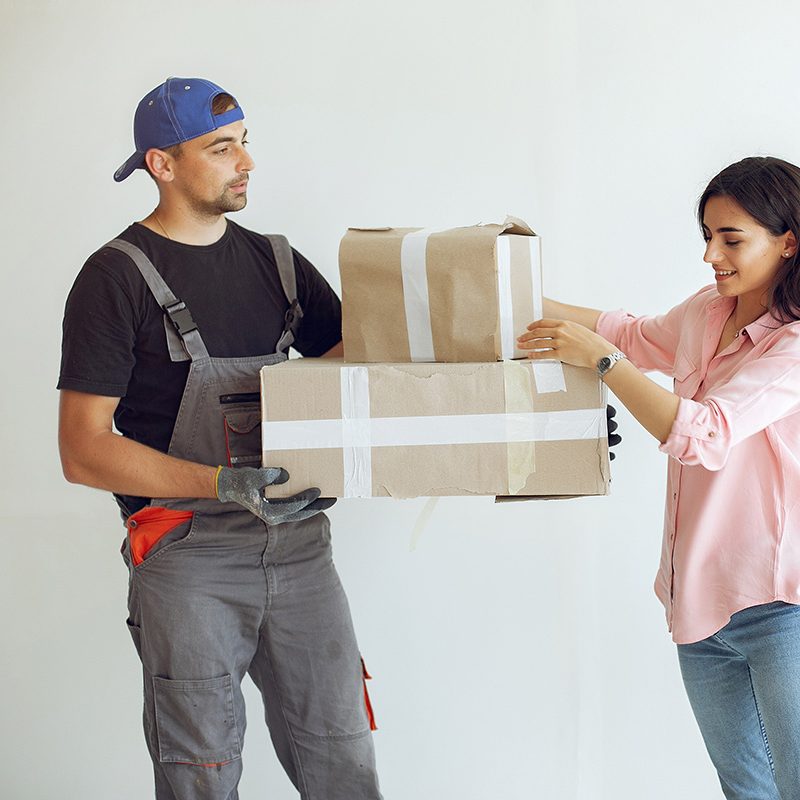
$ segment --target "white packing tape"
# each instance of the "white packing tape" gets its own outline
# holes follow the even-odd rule
[[[516,346],[514,331],[511,274],[511,255],[510,242],[507,236],[499,235],[496,240],[496,254],[500,329],[501,349],[501,359],[514,359]]]
[[[435,361],[428,288],[427,267],[427,243],[429,236],[447,228],[426,228],[405,235],[401,243],[401,267],[406,318],[410,352],[412,362],[431,362]]]
[[[345,425],[341,419],[295,421],[263,421],[263,432],[269,451],[313,449],[348,448],[352,450],[351,458],[358,459],[369,441],[372,447],[381,447],[580,440],[602,438],[605,427],[605,408],[589,408],[569,411],[454,415],[360,419],[356,425],[353,418]]]
[[[342,411],[341,426],[343,454],[344,497],[369,497],[372,493],[372,476],[371,453],[369,381],[368,367],[348,367],[341,368],[341,401]]]
[[[562,364],[557,360],[546,360],[532,362],[537,392],[541,394],[566,391],[566,386]],[[534,321],[543,318],[543,292],[541,272],[540,241],[539,237],[529,237],[530,258],[533,294]]]
[[[532,283],[534,320],[542,319],[543,313],[543,291],[541,271],[540,244],[540,237],[529,237],[529,246],[531,273]]]
[[[566,392],[566,387],[563,369],[561,362],[557,360],[546,359],[532,362],[534,378],[537,392],[541,394],[556,392]]]

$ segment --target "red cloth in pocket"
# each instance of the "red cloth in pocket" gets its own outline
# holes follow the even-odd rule
[[[193,512],[167,509],[162,507],[152,507],[148,506],[130,516],[126,522],[129,533],[130,551],[133,565],[137,566],[143,562],[147,554],[160,539],[179,525],[193,518]]]

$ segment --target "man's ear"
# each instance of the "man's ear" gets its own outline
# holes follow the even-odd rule
[[[174,180],[175,174],[173,168],[174,159],[168,152],[154,148],[152,148],[145,153],[145,163],[152,176],[159,182],[170,182]]]

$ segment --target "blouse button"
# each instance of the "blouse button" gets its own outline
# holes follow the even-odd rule
[[[714,431],[710,431],[708,435],[710,437],[708,438],[713,438],[715,436],[715,432]]]

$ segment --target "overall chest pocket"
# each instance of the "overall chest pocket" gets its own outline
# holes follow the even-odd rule
[[[229,467],[260,466],[262,455],[260,394],[256,392],[224,395],[220,396],[220,402],[224,427],[226,453]]]

